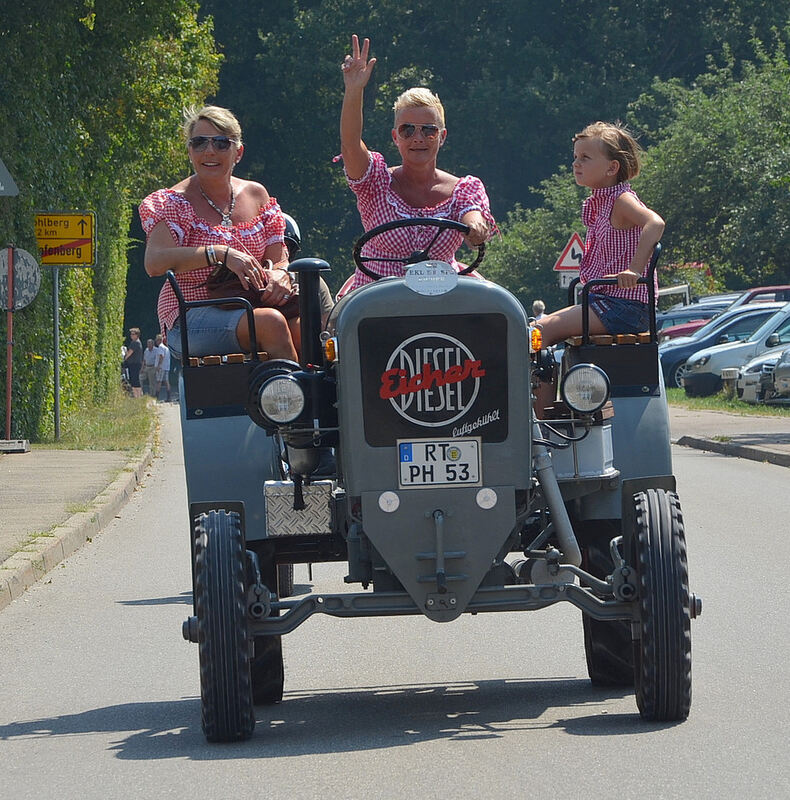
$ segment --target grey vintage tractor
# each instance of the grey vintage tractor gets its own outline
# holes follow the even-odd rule
[[[193,562],[194,614],[183,623],[183,637],[199,645],[203,729],[209,741],[240,740],[253,734],[256,704],[280,701],[283,691],[282,637],[318,613],[340,618],[415,614],[446,624],[464,614],[538,610],[564,601],[580,608],[591,683],[634,686],[639,713],[645,720],[681,720],[688,716],[691,698],[690,623],[702,606],[689,589],[683,519],[672,472],[666,399],[658,359],[655,326],[642,336],[595,339],[586,335],[567,344],[558,377],[560,398],[539,421],[532,412],[534,375],[556,368],[518,301],[504,287],[468,274],[483,256],[458,275],[447,263],[430,259],[430,246],[405,259],[405,277],[376,280],[342,297],[322,326],[316,287],[327,262],[306,257],[290,264],[300,286],[302,363],[269,359],[262,352],[190,358],[185,311],[192,305],[181,300],[182,362],[181,409]],[[349,592],[292,597],[293,563],[345,562]],[[462,224],[442,219],[406,219],[370,230],[354,246],[355,263],[374,277],[362,252],[366,241],[394,227],[436,228],[433,243],[449,228],[466,231]]]

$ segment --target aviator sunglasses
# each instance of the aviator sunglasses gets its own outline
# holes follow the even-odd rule
[[[405,123],[398,126],[397,133],[401,138],[406,139],[413,137],[418,127],[424,139],[433,139],[437,137],[440,131],[438,126],[430,124],[417,125],[409,123]]]
[[[202,151],[206,149],[210,141],[215,151],[225,151],[229,149],[232,144],[238,144],[236,140],[232,139],[227,136],[221,135],[208,136],[199,135],[188,139],[188,145],[197,151]]]

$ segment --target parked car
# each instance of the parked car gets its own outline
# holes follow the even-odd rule
[[[679,388],[683,386],[682,379],[686,371],[686,361],[694,353],[717,344],[740,341],[748,337],[774,313],[785,305],[780,303],[772,303],[752,307],[747,306],[725,311],[712,319],[702,327],[689,336],[670,340],[659,344],[659,354],[665,383],[668,387]]]
[[[775,366],[781,354],[772,351],[768,351],[750,360],[740,367],[736,385],[736,394],[738,398],[747,403],[756,404],[764,401],[766,396],[765,387],[768,381],[772,381]]]
[[[763,376],[762,394],[765,400],[774,402],[778,401],[783,402],[790,402],[790,346],[781,352],[771,373]]]
[[[752,303],[777,302],[790,302],[790,285],[777,285],[752,288],[742,293],[729,307],[732,308]]]
[[[724,293],[699,296],[694,299],[695,304],[704,305],[711,304],[709,303],[721,304],[725,307],[730,305],[741,296],[742,292],[730,292],[728,293]]]
[[[701,305],[693,304],[661,312],[656,314],[656,324],[659,335],[663,336],[665,329],[673,328],[684,324],[698,322],[700,327],[723,310],[716,304]]]
[[[722,313],[722,309],[716,308],[714,314],[710,317],[702,319],[696,319],[661,329],[659,333],[659,341],[662,342],[689,336],[707,324],[712,319],[716,317]]]
[[[727,344],[720,344],[700,350],[688,358],[685,373],[682,379],[687,396],[701,396],[713,394],[721,388],[721,370],[728,367],[739,367],[752,358],[773,349],[779,351],[780,347],[790,345],[790,303],[786,303],[770,317],[746,340]]]

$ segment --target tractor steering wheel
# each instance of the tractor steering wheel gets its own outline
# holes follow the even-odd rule
[[[373,228],[362,235],[356,243],[353,250],[353,259],[356,266],[366,275],[374,280],[378,280],[384,276],[374,272],[366,266],[366,262],[373,261],[399,263],[405,266],[429,259],[431,250],[442,232],[447,229],[456,230],[466,234],[470,231],[468,226],[455,220],[438,218],[406,218],[387,222]],[[438,229],[435,236],[424,249],[417,251],[406,257],[369,257],[361,255],[361,249],[369,241],[375,237],[392,230],[414,226],[434,227]],[[473,263],[459,272],[460,275],[466,275],[473,271],[482,261],[485,251],[485,244],[481,243],[477,248],[477,255]]]

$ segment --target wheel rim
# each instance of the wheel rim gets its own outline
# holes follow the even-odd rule
[[[672,372],[672,381],[675,388],[683,388],[682,378],[689,372],[685,362],[683,362],[675,366]]]

